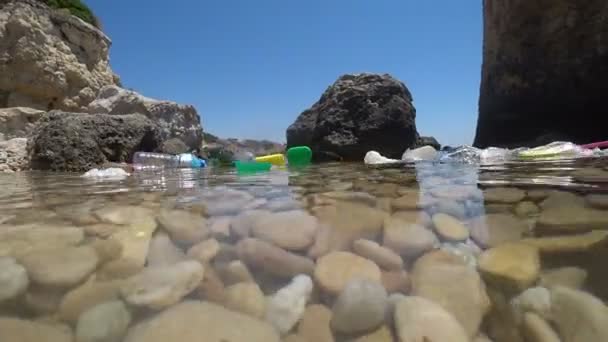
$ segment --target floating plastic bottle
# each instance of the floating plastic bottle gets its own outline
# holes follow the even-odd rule
[[[306,146],[297,146],[288,149],[286,153],[287,157],[288,164],[291,166],[302,166],[310,164],[312,159],[312,152],[310,148]]]
[[[165,168],[202,168],[206,167],[206,161],[188,153],[175,155],[159,153],[141,152],[136,152],[133,158],[133,165],[136,170],[154,169]]]
[[[285,157],[283,154],[272,154],[274,155],[269,155],[257,157],[255,159],[256,162],[260,162],[262,163],[266,162],[276,166],[285,166],[286,162]]]

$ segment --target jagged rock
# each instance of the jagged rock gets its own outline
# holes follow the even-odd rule
[[[14,138],[7,141],[0,141],[0,172],[2,171],[7,172],[24,170],[29,167],[29,161],[27,155],[27,138]]]
[[[23,106],[45,110],[54,109],[77,111],[83,110],[95,98],[95,94],[104,86],[115,84],[116,78],[109,66],[109,50],[111,43],[110,39],[95,27],[64,11],[52,10],[41,1],[27,0],[5,0],[0,3],[0,87],[0,107],[10,107]]]
[[[415,109],[412,103],[412,96],[403,83],[388,75],[365,74],[343,75],[331,86],[327,89],[318,102],[309,109],[303,112],[287,130],[287,147],[302,145],[310,146],[316,160],[327,154],[337,155],[346,160],[362,160],[368,151],[374,150],[385,156],[392,158],[400,158],[404,150],[416,145],[418,138],[415,123]]]
[[[167,141],[164,146],[170,152],[174,149],[179,147],[174,139],[180,140],[187,146],[189,150],[198,150],[202,147],[203,137],[203,132],[200,121],[200,118],[195,108],[189,105],[181,105],[174,102],[157,100],[145,97],[133,91],[124,89],[114,85],[110,85],[103,88],[95,100],[88,107],[88,112],[94,114],[126,114],[139,113],[144,115],[156,123],[160,124],[163,140],[173,140],[172,145]]]
[[[93,115],[53,111],[44,115],[35,127],[31,138],[28,142],[28,150],[31,160],[31,166],[35,169],[70,171],[85,171],[108,162],[127,162],[131,161],[133,154],[138,151],[153,151],[159,148],[162,141],[159,126],[140,114],[118,115]]]
[[[44,112],[36,109],[24,107],[15,107],[11,108],[4,108],[0,109],[0,141],[7,140],[14,138],[21,138],[26,137],[33,128],[36,121],[40,119]]]
[[[503,2],[491,0],[484,0],[484,25],[483,64],[477,133],[474,145],[480,147],[496,146],[504,147],[538,146],[554,141],[571,141],[577,143],[593,142],[605,140],[606,134],[604,126],[597,124],[605,119],[605,85],[608,78],[608,66],[605,62],[608,52],[608,41],[604,38],[608,21],[608,9],[602,0],[575,2],[563,0],[531,3],[525,0]],[[578,117],[572,113],[581,113]]]

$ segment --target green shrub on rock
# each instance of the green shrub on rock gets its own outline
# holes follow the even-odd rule
[[[40,0],[45,3],[50,7],[58,9],[67,9],[70,13],[91,24],[100,29],[100,23],[98,18],[94,15],[89,7],[80,0]]]

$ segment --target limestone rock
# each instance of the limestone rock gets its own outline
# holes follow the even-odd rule
[[[235,260],[228,263],[227,265],[221,266],[218,265],[218,273],[222,280],[226,285],[230,285],[242,282],[255,282],[255,281],[247,266],[243,262],[239,260]]]
[[[413,259],[434,248],[439,244],[437,237],[432,231],[418,224],[412,224],[396,219],[391,218],[384,221],[384,228],[383,245],[389,248],[407,259]]]
[[[175,241],[183,243],[195,244],[203,240],[210,234],[206,219],[202,216],[183,210],[163,210],[157,218],[158,220],[159,226],[166,230],[172,238]]]
[[[101,281],[91,280],[66,293],[59,304],[58,313],[59,318],[69,323],[75,323],[80,315],[87,310],[101,303],[114,301],[119,298],[121,281]]]
[[[400,220],[412,224],[418,224],[425,227],[431,227],[432,221],[430,215],[423,211],[397,211],[390,217],[393,219]]]
[[[216,239],[220,239],[220,240],[229,238],[231,234],[230,231],[230,227],[232,218],[228,216],[223,216],[221,217],[216,217],[210,220],[209,224],[209,228],[211,236]]]
[[[483,318],[490,308],[490,301],[481,278],[475,269],[470,268],[459,258],[451,254],[441,251],[436,251],[427,254],[418,259],[414,265],[411,274],[413,295],[428,299],[440,305],[454,316],[465,329],[469,336],[475,336],[479,330]]]
[[[602,170],[598,168],[590,167],[588,168],[584,168],[578,169],[572,172],[572,176],[575,181],[586,183],[608,183],[608,171]]]
[[[576,194],[571,192],[554,190],[547,193],[546,198],[538,205],[544,210],[553,208],[568,207],[584,207],[584,199],[580,196]]]
[[[169,266],[163,266],[146,268],[140,273],[128,279],[121,287],[121,294],[128,304],[157,310],[167,307],[176,303],[195,289],[203,279],[204,270],[200,263],[196,261],[185,261]]]
[[[331,310],[325,306],[320,304],[315,304],[307,306],[304,312],[298,326],[298,335],[302,336],[306,341],[327,342],[334,342],[334,338],[330,326],[332,315]]]
[[[201,148],[203,140],[203,131],[198,113],[194,107],[189,105],[182,105],[168,101],[161,101],[145,97],[133,91],[124,89],[113,85],[108,85],[100,90],[96,99],[88,105],[87,112],[94,114],[109,114],[113,115],[120,114],[140,113],[157,123],[162,127],[161,132],[164,140],[176,139],[181,141],[187,146],[189,151],[197,150]],[[168,153],[172,151],[164,151]]]
[[[444,240],[451,241],[463,241],[467,240],[469,236],[469,232],[467,228],[457,219],[447,214],[440,213],[433,215],[432,220],[435,227],[435,230],[440,237]]]
[[[538,279],[540,270],[540,258],[538,249],[532,246],[521,243],[501,245],[488,250],[481,254],[478,261],[479,269],[484,278],[487,282],[510,291],[514,291],[526,289]]]
[[[157,227],[157,223],[154,217],[154,213],[151,209],[135,206],[107,206],[93,213],[104,222],[113,224],[122,225],[121,229],[110,236],[121,243],[123,247],[123,252],[120,258],[105,265],[104,268],[123,268],[124,265],[136,270],[143,268],[147,257],[151,238]]]
[[[581,289],[584,285],[588,276],[588,272],[582,268],[576,267],[563,267],[559,268],[551,269],[541,271],[539,285],[548,288],[559,286],[567,287],[573,289]]]
[[[382,284],[386,290],[389,294],[396,293],[401,293],[406,294],[410,292],[411,286],[411,280],[409,275],[404,269],[399,271],[382,271],[381,279]]]
[[[235,236],[239,238],[246,238],[250,236],[254,224],[257,220],[270,214],[270,212],[265,210],[247,210],[249,211],[244,211],[232,219],[230,226],[231,233]]]
[[[470,221],[471,231],[471,236],[482,248],[490,248],[509,242],[514,242],[520,240],[527,229],[525,223],[516,217],[510,214],[489,214],[482,216],[480,216]]]
[[[100,304],[84,312],[80,317],[76,326],[76,340],[79,342],[114,342],[121,341],[124,336],[131,321],[131,315],[122,301],[113,301]]]
[[[97,254],[99,259],[99,263],[102,264],[110,261],[115,260],[121,257],[123,250],[123,246],[118,240],[110,238],[111,239],[97,239],[93,241],[90,245],[94,248]]]
[[[57,311],[65,291],[62,289],[31,284],[23,298],[23,302],[28,311],[36,315],[50,315]]]
[[[28,152],[31,159],[31,167],[35,169],[61,171],[86,171],[110,162],[130,162],[134,153],[138,151],[156,151],[161,144],[160,129],[157,124],[140,114],[114,115],[94,115],[56,111],[52,111],[43,115],[36,125],[28,142]]]
[[[220,306],[210,303],[194,301],[187,301],[171,307],[148,320],[138,324],[130,329],[124,342],[165,342],[169,341],[192,342],[199,342],[203,336],[206,341],[255,342],[280,342],[279,336],[271,325],[246,315],[228,310]]]
[[[252,231],[252,235],[257,238],[273,243],[278,246],[285,249],[298,251],[303,250],[310,246],[314,241],[318,224],[316,218],[303,211],[288,211],[262,216],[253,222]]]
[[[224,284],[221,279],[216,272],[212,267],[207,267],[204,272],[203,279],[199,285],[198,290],[199,294],[201,298],[211,302],[219,304],[223,304],[226,296]]]
[[[0,230],[0,256],[12,256],[18,258],[29,253],[43,248],[56,247],[62,247],[78,245],[84,238],[84,234],[82,229],[76,227],[48,225],[42,226],[35,224],[33,225],[5,226]]]
[[[513,204],[518,202],[522,200],[526,197],[526,192],[522,190],[514,188],[491,188],[485,190],[483,194],[484,199],[486,203],[500,203]]]
[[[209,262],[219,253],[220,249],[220,245],[218,241],[214,239],[208,239],[197,244],[191,247],[187,252],[188,256],[204,264]]]
[[[581,291],[561,287],[557,287],[551,290],[552,314],[552,320],[563,342],[575,342],[598,341],[608,340],[608,309],[602,301],[588,293]]]
[[[264,241],[256,239],[243,239],[237,245],[237,252],[240,259],[249,265],[271,274],[281,277],[291,277],[300,274],[312,274],[315,267],[313,261],[306,257],[291,253]]]
[[[379,244],[374,241],[363,239],[358,239],[353,244],[353,249],[355,253],[374,262],[383,269],[388,270],[399,270],[403,269],[403,261],[400,256],[388,248],[380,246]]]
[[[486,0],[483,7],[484,23],[483,62],[479,103],[479,118],[474,145],[483,148],[490,146],[515,148],[525,146],[538,146],[557,141],[568,141],[579,144],[606,140],[605,130],[597,124],[604,118],[605,112],[601,105],[604,98],[602,87],[608,77],[608,70],[602,61],[606,54],[607,41],[598,42],[597,37],[602,35],[608,22],[606,9],[601,1],[589,3],[573,9],[568,1],[561,1],[531,4],[524,0],[512,2],[498,2]],[[573,114],[579,108],[592,108],[578,117],[575,125]],[[570,70],[576,70],[578,82],[573,82]],[[568,50],[574,43],[579,48],[574,52]],[[526,44],[533,39],[535,44]]]
[[[305,311],[306,305],[310,298],[313,288],[313,283],[311,279],[308,275],[297,275],[291,282],[269,298],[265,317],[266,321],[272,325],[282,334],[287,334],[297,323],[302,317]]]
[[[359,337],[353,340],[352,342],[390,342],[394,341],[393,336],[390,329],[386,325],[382,325],[381,327],[370,333]]]
[[[429,209],[435,213],[439,213],[446,214],[458,219],[465,219],[467,216],[467,210],[464,204],[456,201],[446,200],[440,200]]]
[[[600,230],[605,229],[608,224],[608,216],[605,211],[601,210],[575,206],[570,206],[558,207],[547,209],[542,211],[536,223],[536,230],[541,233],[564,233],[568,234],[575,233],[582,233],[594,230]]]
[[[400,158],[404,150],[415,145],[418,137],[415,124],[415,109],[412,103],[412,97],[405,85],[389,75],[363,74],[343,75],[331,86],[326,91],[318,102],[309,109],[303,112],[287,130],[287,147],[306,145],[312,148],[314,159],[323,159],[326,151],[337,155],[343,159],[360,161],[368,151],[375,150],[391,158]]]
[[[371,330],[380,326],[384,320],[385,314],[387,307],[387,292],[378,282],[362,279],[355,279],[349,281],[337,298],[332,310],[332,316],[331,325],[332,329],[338,332],[348,334],[359,333]]]
[[[384,219],[389,216],[384,211],[364,205],[347,202],[337,202],[336,204],[327,206],[316,207],[312,209],[314,215],[318,218],[321,223],[325,224],[330,228],[329,231],[328,243],[330,251],[347,250],[351,248],[353,241],[361,238],[374,239],[381,233]]]
[[[556,333],[548,323],[543,319],[539,316],[533,313],[526,313],[524,316],[522,328],[524,337],[526,338],[526,341],[533,342],[560,342],[562,341]]]
[[[2,317],[0,320],[0,341],[31,342],[38,342],[42,341],[47,342],[72,342],[73,340],[72,334],[70,328],[66,329],[61,326],[55,326],[42,323],[6,317]]]
[[[36,121],[39,120],[44,112],[36,109],[24,107],[15,107],[11,108],[4,108],[0,109],[0,141],[16,138],[25,138],[31,131]]]
[[[533,202],[529,201],[522,201],[524,202],[520,202],[515,206],[514,211],[517,216],[523,218],[538,214],[540,210],[538,206]]]
[[[256,283],[246,282],[248,283],[238,283],[230,286],[225,289],[225,295],[224,304],[226,308],[259,318],[264,317],[266,306],[264,295],[259,287]]]
[[[29,284],[29,280],[26,269],[15,261],[17,260],[10,257],[0,257],[0,303],[6,300],[12,299],[22,294],[27,288]]]
[[[406,194],[406,195],[396,198],[391,201],[391,205],[392,209],[396,211],[403,210],[407,210],[414,211],[419,209],[424,208],[424,202],[422,202],[416,194]]]
[[[0,21],[0,54],[12,57],[3,59],[0,63],[0,74],[4,75],[0,85],[0,92],[6,96],[0,96],[0,107],[8,107],[25,106],[43,110],[58,109],[77,111],[82,110],[92,101],[101,87],[115,83],[115,76],[109,66],[109,49],[112,42],[104,33],[76,17],[62,11],[52,10],[40,1],[8,1],[2,8],[2,15]]]
[[[341,293],[350,281],[358,278],[371,280],[380,283],[381,281],[381,274],[380,270],[376,264],[369,260],[348,252],[332,252],[320,258],[317,262],[314,272],[315,280],[322,290],[334,295]]]
[[[85,246],[81,247],[74,247],[52,248],[33,252],[28,254],[21,259],[22,264],[27,270],[32,281],[42,285],[58,287],[68,287],[76,285],[80,283],[90,274],[94,271],[98,264],[99,259],[94,249],[90,247]]]
[[[186,257],[182,250],[177,247],[171,240],[165,232],[158,232],[153,237],[150,242],[147,258],[147,265],[152,267],[159,266],[169,266],[185,259]]]
[[[552,305],[551,300],[551,294],[549,290],[543,287],[533,287],[526,290],[510,301],[518,320],[522,320],[525,313],[530,312],[537,314],[543,318],[550,318],[551,316]]]
[[[594,207],[600,209],[608,209],[608,195],[602,194],[590,194],[585,197],[586,203],[592,207]]]
[[[394,322],[399,342],[439,341],[462,342],[469,342],[470,339],[465,330],[455,318],[438,304],[420,297],[406,297],[396,302]]]
[[[522,240],[521,242],[538,248],[541,253],[550,254],[554,254],[578,252],[588,252],[594,249],[608,244],[608,231],[595,230],[587,233],[574,235],[552,236],[536,238],[527,238]]]
[[[307,342],[309,341],[305,338],[299,335],[295,334],[290,334],[283,339],[282,342]]]
[[[14,138],[7,141],[0,141],[0,171],[9,172],[27,170],[29,167],[29,160],[27,150],[27,138]]]

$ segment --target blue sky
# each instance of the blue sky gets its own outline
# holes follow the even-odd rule
[[[285,130],[301,112],[317,101],[324,90],[341,74],[359,72],[390,73],[405,83],[413,94],[419,132],[424,135],[433,135],[445,144],[472,144],[476,124],[482,47],[481,1],[425,0],[302,0],[176,0],[170,1],[148,0],[86,0],[102,21],[105,32],[112,38],[111,65],[122,78],[123,84],[148,96],[195,105],[202,117],[205,130],[223,137],[285,140]]]

